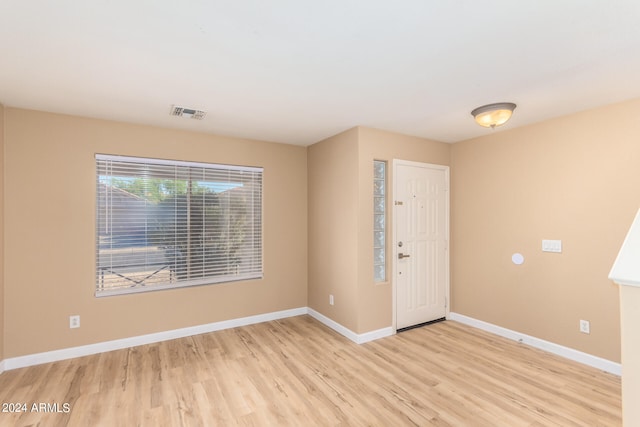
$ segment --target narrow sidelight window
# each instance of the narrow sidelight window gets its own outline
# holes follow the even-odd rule
[[[374,280],[376,283],[386,281],[386,251],[385,247],[386,233],[386,162],[382,161],[374,161],[374,171],[373,194],[374,207],[373,211],[374,219],[374,225],[373,234],[374,240]]]
[[[102,155],[96,155],[96,296],[101,296],[262,278],[262,168]]]

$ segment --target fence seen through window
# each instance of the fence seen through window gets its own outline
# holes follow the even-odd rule
[[[262,278],[262,168],[101,155],[96,156],[96,296]]]

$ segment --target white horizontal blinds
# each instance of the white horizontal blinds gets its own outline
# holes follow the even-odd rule
[[[130,292],[249,279],[262,277],[262,169],[258,168],[97,155],[97,208],[96,277],[97,295]]]

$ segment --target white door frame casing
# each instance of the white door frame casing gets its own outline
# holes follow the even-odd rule
[[[446,251],[445,274],[445,290],[446,298],[445,315],[448,319],[450,311],[450,208],[450,166],[397,159],[393,159],[392,163],[393,169],[392,176],[393,176],[391,200],[391,205],[393,209],[392,217],[392,236],[391,243],[393,247],[392,254],[392,267],[391,271],[392,277],[391,281],[392,287],[392,326],[394,333],[397,331],[397,272],[398,249],[397,242],[397,217],[396,213],[397,175],[398,166],[401,165],[434,169],[443,171],[445,175],[445,189],[446,193],[445,208],[446,212],[445,217]]]

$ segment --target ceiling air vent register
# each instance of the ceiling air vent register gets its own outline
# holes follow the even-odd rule
[[[170,115],[180,117],[184,117],[198,120],[202,120],[207,114],[205,111],[193,109],[185,107],[179,106],[172,106],[171,108]]]

